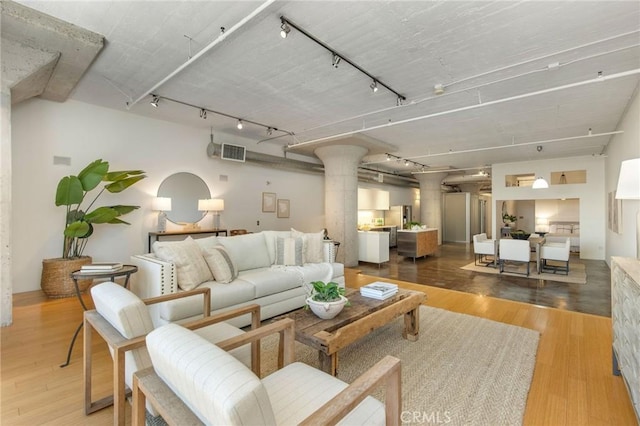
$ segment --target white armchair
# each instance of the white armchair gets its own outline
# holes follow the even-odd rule
[[[207,315],[210,311],[210,292],[208,288],[189,291],[143,300],[130,291],[113,282],[104,282],[91,288],[91,294],[97,310],[84,312],[84,369],[85,415],[114,404],[114,425],[125,425],[125,408],[126,386],[133,389],[133,372],[151,366],[151,360],[145,346],[145,336],[154,329],[147,305],[159,303],[183,297],[203,296],[203,306],[204,318],[185,325],[208,341],[217,342],[246,333],[224,321],[237,316],[252,313],[252,329],[260,326],[260,307],[256,304],[212,316]],[[112,395],[97,401],[92,400],[92,333],[93,329],[103,338],[109,347],[113,360],[114,391]],[[259,345],[254,343],[236,349],[231,353],[243,363],[258,372],[260,372]]]
[[[554,272],[552,273],[560,272],[568,275],[569,271],[570,244],[570,238],[558,237],[549,237],[542,246],[540,256],[542,264],[541,268],[543,272]],[[557,265],[549,264],[548,261],[562,262],[565,265]]]
[[[344,423],[354,425],[400,425],[401,393],[400,360],[388,355],[349,385],[326,373],[300,362],[294,362],[294,321],[284,319],[218,344],[211,344],[194,333],[176,324],[169,324],[156,329],[147,336],[147,344],[154,367],[135,373],[133,395],[133,425],[144,425],[144,409],[146,402],[151,402],[169,425],[198,424],[250,425],[266,424],[273,425],[296,424],[312,425]],[[269,329],[280,333],[280,351],[283,367],[261,379],[225,351],[257,336],[262,338]],[[386,390],[384,404],[368,395],[378,386],[384,386]]]
[[[475,265],[478,266],[478,262],[483,263],[485,267],[491,265],[495,268],[497,266],[498,252],[498,248],[497,241],[493,239],[487,239],[486,233],[473,235],[473,246],[475,257]],[[487,261],[486,256],[492,256],[491,260]]]
[[[528,240],[507,239],[503,238],[499,240],[500,266],[500,273],[504,272],[505,263],[506,261],[521,262],[526,263],[526,276],[529,276],[530,272],[530,264],[529,264],[531,255],[530,248],[530,244]],[[519,272],[511,271],[514,273],[521,273]]]

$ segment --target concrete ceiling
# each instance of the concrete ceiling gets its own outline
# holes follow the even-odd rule
[[[277,130],[265,144],[291,145],[292,151],[308,151],[323,141],[360,134],[387,147],[392,154],[435,169],[474,168],[494,163],[602,154],[611,136],[592,136],[615,130],[638,85],[640,65],[640,1],[568,2],[464,1],[300,1],[267,3],[247,1],[19,1],[23,4],[105,36],[107,45],[71,95],[72,99],[245,137],[260,141],[268,138],[265,128],[247,123],[241,132],[233,119],[209,113],[202,120],[199,109],[161,99],[159,108],[150,107],[150,93],[293,132],[293,137]],[[402,107],[396,104],[396,95],[382,87],[374,95],[369,87],[371,79],[343,61],[334,69],[331,53],[293,29],[285,40],[279,36],[282,15],[407,98]],[[407,174],[421,167],[388,160],[379,150],[365,159],[367,167]],[[217,44],[165,83],[156,85],[215,40]],[[263,9],[234,31],[235,26],[262,5]],[[444,85],[444,94],[434,95],[434,85]]]

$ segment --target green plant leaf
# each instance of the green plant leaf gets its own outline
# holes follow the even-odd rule
[[[115,171],[107,173],[104,178],[105,181],[111,182],[123,179],[130,176],[141,175],[145,173],[144,171],[140,170],[131,170],[127,171]]]
[[[91,229],[90,225],[86,222],[82,221],[77,221],[70,224],[65,228],[64,233],[65,237],[76,238],[80,238],[91,235],[89,234]]]
[[[96,160],[83,169],[78,175],[78,177],[82,184],[82,188],[87,192],[92,190],[100,184],[107,173],[109,167],[109,163],[100,159]]]
[[[127,222],[120,219],[117,217],[107,223],[112,224],[120,224],[129,225],[131,224]]]
[[[115,210],[120,214],[118,215],[124,215],[129,213],[135,210],[140,208],[140,206],[126,205],[115,205],[109,207]]]
[[[97,224],[104,223],[108,223],[119,215],[118,211],[110,207],[99,207],[93,211],[86,214],[84,219],[88,222]]]
[[[139,176],[134,176],[118,180],[111,183],[105,186],[108,191],[112,193],[117,193],[121,192],[139,181],[147,177],[145,175],[137,175]]]
[[[83,188],[79,179],[75,176],[66,176],[61,179],[57,186],[55,203],[58,207],[62,205],[69,206],[75,204],[79,204],[83,198]]]

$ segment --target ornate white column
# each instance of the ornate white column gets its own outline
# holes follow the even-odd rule
[[[357,194],[358,184],[357,171],[359,163],[369,150],[363,146],[349,145],[330,145],[317,148],[313,152],[324,162],[325,172],[325,221],[329,235],[333,239],[341,243],[338,253],[337,261],[343,263],[347,267],[353,267],[358,265],[357,203]]]
[[[444,173],[423,173],[414,175],[418,180],[420,184],[420,222],[427,225],[429,227],[438,229],[438,244],[442,245],[442,200],[441,181],[448,174]]]

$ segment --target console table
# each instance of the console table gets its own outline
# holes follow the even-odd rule
[[[634,410],[638,419],[640,419],[640,354],[638,350],[640,343],[640,260],[631,258],[611,257],[611,288],[613,343],[613,373],[617,375],[621,374],[627,387]]]
[[[152,242],[160,241],[162,237],[167,236],[189,236],[205,234],[211,234],[216,236],[221,235],[227,236],[227,229],[194,229],[192,230],[171,231],[161,232],[149,232],[148,237],[148,252],[151,252],[151,248]]]

